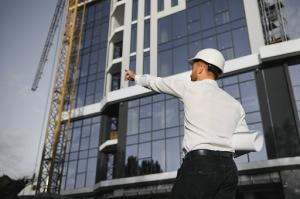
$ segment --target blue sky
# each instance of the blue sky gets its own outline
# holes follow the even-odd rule
[[[0,112],[0,175],[4,173],[16,178],[24,176],[30,176],[34,173],[35,162],[38,150],[40,136],[45,132],[42,129],[47,100],[49,91],[51,69],[53,69],[55,45],[52,49],[41,81],[38,89],[35,93],[30,90],[38,64],[57,0],[1,0],[0,13],[0,88],[1,95]]]

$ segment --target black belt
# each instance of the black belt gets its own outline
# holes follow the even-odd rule
[[[197,150],[193,150],[188,152],[184,157],[184,159],[193,159],[193,157],[202,156],[213,156],[224,157],[228,157],[233,158],[234,154],[233,152],[227,151],[218,151],[203,149],[199,149]]]

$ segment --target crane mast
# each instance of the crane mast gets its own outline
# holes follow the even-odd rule
[[[70,125],[71,117],[74,104],[74,94],[78,68],[78,64],[83,26],[84,26],[86,4],[85,0],[66,0],[66,13],[64,21],[64,30],[62,36],[62,41],[60,49],[54,83],[52,90],[52,94],[44,143],[41,162],[37,182],[36,195],[51,194],[59,194],[61,185],[65,152],[66,146],[65,147],[66,132],[61,130],[62,116],[63,110],[68,111],[69,116],[64,125],[66,127]]]

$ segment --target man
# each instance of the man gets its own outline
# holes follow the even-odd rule
[[[248,127],[245,121],[245,112],[240,103],[220,88],[215,80],[223,73],[225,60],[221,52],[215,49],[208,48],[200,51],[189,62],[192,66],[191,81],[168,78],[162,78],[149,75],[138,75],[133,71],[126,69],[125,80],[134,80],[137,84],[153,90],[160,93],[166,93],[177,97],[183,101],[184,105],[184,136],[182,144],[182,148],[185,154],[183,162],[178,170],[175,182],[172,189],[171,199],[190,199],[194,198],[201,199],[230,199],[235,198],[235,194],[238,182],[238,173],[236,165],[233,159],[232,137],[234,132],[240,132],[249,131]]]

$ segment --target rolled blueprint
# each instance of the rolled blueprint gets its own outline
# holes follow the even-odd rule
[[[262,150],[263,146],[264,140],[263,134],[259,131],[251,131],[249,132],[241,132],[233,134],[233,141],[232,139],[233,148],[237,151],[258,151]]]

